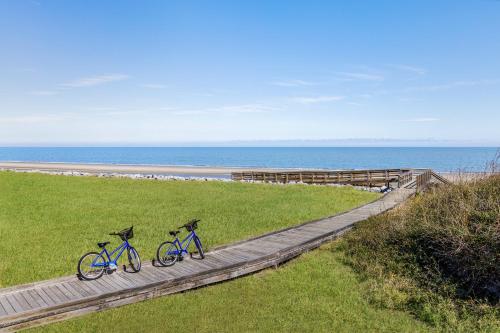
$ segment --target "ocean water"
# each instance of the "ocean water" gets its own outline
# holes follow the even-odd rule
[[[478,147],[437,148],[421,147],[309,147],[198,147],[38,147],[0,147],[0,161],[61,162],[86,163],[164,165],[201,166],[260,167],[289,168],[371,169],[378,168],[431,168],[437,171],[484,171],[487,164],[495,158],[498,148]]]

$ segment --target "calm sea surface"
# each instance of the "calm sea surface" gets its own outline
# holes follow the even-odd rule
[[[0,161],[62,162],[88,163],[127,164],[145,164],[168,165],[265,167],[290,168],[322,168],[345,169],[380,168],[401,168],[405,167],[430,168],[440,171],[455,171],[459,169],[470,171],[483,171],[487,163],[494,158],[498,148],[398,148],[386,147],[382,148],[342,147],[302,147],[298,148],[288,147],[275,148],[271,147],[242,148],[234,147],[227,148],[215,147],[208,148],[196,147],[130,147],[86,147],[30,148],[10,147],[0,149]]]

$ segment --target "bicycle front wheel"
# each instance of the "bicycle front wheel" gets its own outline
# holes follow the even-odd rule
[[[205,258],[204,251],[200,240],[196,235],[194,238],[194,242],[199,254],[200,258],[203,259]]]
[[[102,276],[107,265],[105,260],[102,255],[96,252],[89,252],[81,257],[78,264],[78,273],[81,278],[85,280],[94,280],[99,278]]]
[[[176,244],[175,244],[171,242],[167,241],[159,245],[157,252],[157,259],[159,263],[163,266],[172,266],[178,259],[179,254],[180,254]]]
[[[135,248],[131,247],[129,247],[128,250],[128,258],[130,266],[134,273],[135,272],[139,272],[141,268],[141,261],[138,253]]]

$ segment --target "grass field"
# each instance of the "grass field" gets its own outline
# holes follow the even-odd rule
[[[38,328],[31,331],[44,332],[96,332],[104,329],[108,332],[117,332],[125,330],[132,332],[164,332],[168,331],[197,332],[367,332],[429,332],[429,328],[406,313],[387,309],[381,310],[369,304],[363,291],[367,288],[349,267],[343,264],[343,253],[335,250],[336,243],[330,243],[297,259],[277,269],[266,270],[260,273],[220,284],[183,293],[155,299]]]
[[[118,239],[106,235],[110,232],[134,225],[135,236],[131,242],[138,250],[144,261],[152,258],[159,243],[167,238],[167,231],[194,217],[201,218],[199,233],[206,248],[246,238],[347,210],[377,198],[377,194],[359,191],[347,187],[293,186],[213,182],[158,181],[57,176],[8,172],[0,172],[0,254],[0,287],[35,281],[75,273],[77,261],[83,253],[97,248],[96,241],[112,240],[111,246],[118,244]]]

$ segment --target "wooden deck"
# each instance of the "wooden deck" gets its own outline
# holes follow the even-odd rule
[[[398,188],[406,181],[413,177],[411,169],[372,169],[368,170],[303,170],[281,171],[261,171],[263,170],[231,172],[231,179],[235,181],[261,182],[280,183],[288,183],[325,184],[345,184],[371,186],[388,185],[394,182]]]
[[[264,171],[260,170],[250,171],[240,171],[231,173],[231,179],[235,181],[277,183],[300,183],[320,185],[337,184],[345,185],[378,186],[386,185],[392,187],[408,187],[407,183],[414,182],[417,190],[418,191],[424,190],[427,185],[432,182],[443,183],[449,183],[447,180],[440,176],[430,169],[369,169],[365,170],[317,170],[269,171]]]
[[[215,249],[207,253],[204,260],[187,259],[170,267],[155,267],[150,264],[145,264],[139,273],[116,272],[94,281],[79,281],[75,275],[29,284],[0,289],[0,331],[12,331],[62,320],[72,317],[178,292],[238,277],[270,267],[274,267],[342,234],[349,229],[357,222],[390,209],[402,202],[415,193],[416,188],[399,188],[378,200],[345,213],[300,225]]]

